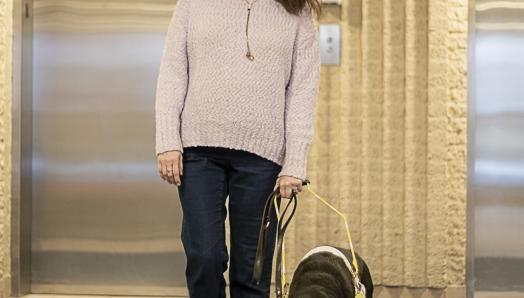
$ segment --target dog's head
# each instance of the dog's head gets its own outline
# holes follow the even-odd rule
[[[355,298],[355,289],[351,274],[344,259],[340,256],[328,251],[317,250],[316,252],[309,253],[302,259],[293,275],[289,290],[289,298]],[[355,253],[360,270],[359,274],[360,280],[364,285],[366,289],[366,298],[372,297],[373,291],[373,286],[369,270],[365,262]],[[351,254],[349,250],[341,248],[337,248],[345,255],[347,260],[351,261]]]

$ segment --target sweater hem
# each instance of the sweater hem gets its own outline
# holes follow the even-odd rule
[[[221,125],[213,125],[208,123],[202,124],[204,126],[200,128],[198,123],[190,123],[184,130],[184,125],[182,125],[182,147],[201,146],[208,146],[227,147],[225,148],[244,150],[256,154],[264,158],[274,162],[280,166],[284,165],[285,147],[284,137],[280,142],[275,142],[276,136],[269,131],[261,128],[251,128],[247,130],[235,127],[224,130]]]

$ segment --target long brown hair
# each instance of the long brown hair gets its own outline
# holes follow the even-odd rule
[[[310,11],[312,11],[313,10],[316,14],[318,18],[322,12],[321,0],[274,0],[280,3],[289,13],[293,14],[298,15],[303,8],[304,10],[304,6],[308,5]]]

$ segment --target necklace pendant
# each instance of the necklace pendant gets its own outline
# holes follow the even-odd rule
[[[247,52],[246,55],[247,58],[252,61],[254,60],[254,56],[249,52]]]

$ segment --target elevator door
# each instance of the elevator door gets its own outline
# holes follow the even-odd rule
[[[495,1],[477,0],[476,5],[476,35],[474,68],[476,80],[474,90],[476,108],[471,116],[475,121],[475,155],[474,188],[470,190],[474,193],[475,215],[474,228],[475,232],[474,261],[476,290],[485,291],[524,291],[524,235],[522,230],[524,226],[524,82],[524,1]],[[517,297],[524,297],[523,293]]]
[[[164,0],[34,0],[33,82],[33,189],[32,244],[32,293],[114,294],[135,295],[185,295],[185,259],[179,236],[180,232],[181,214],[176,187],[162,181],[157,172],[154,151],[154,95],[159,63],[167,27],[176,1]]]

